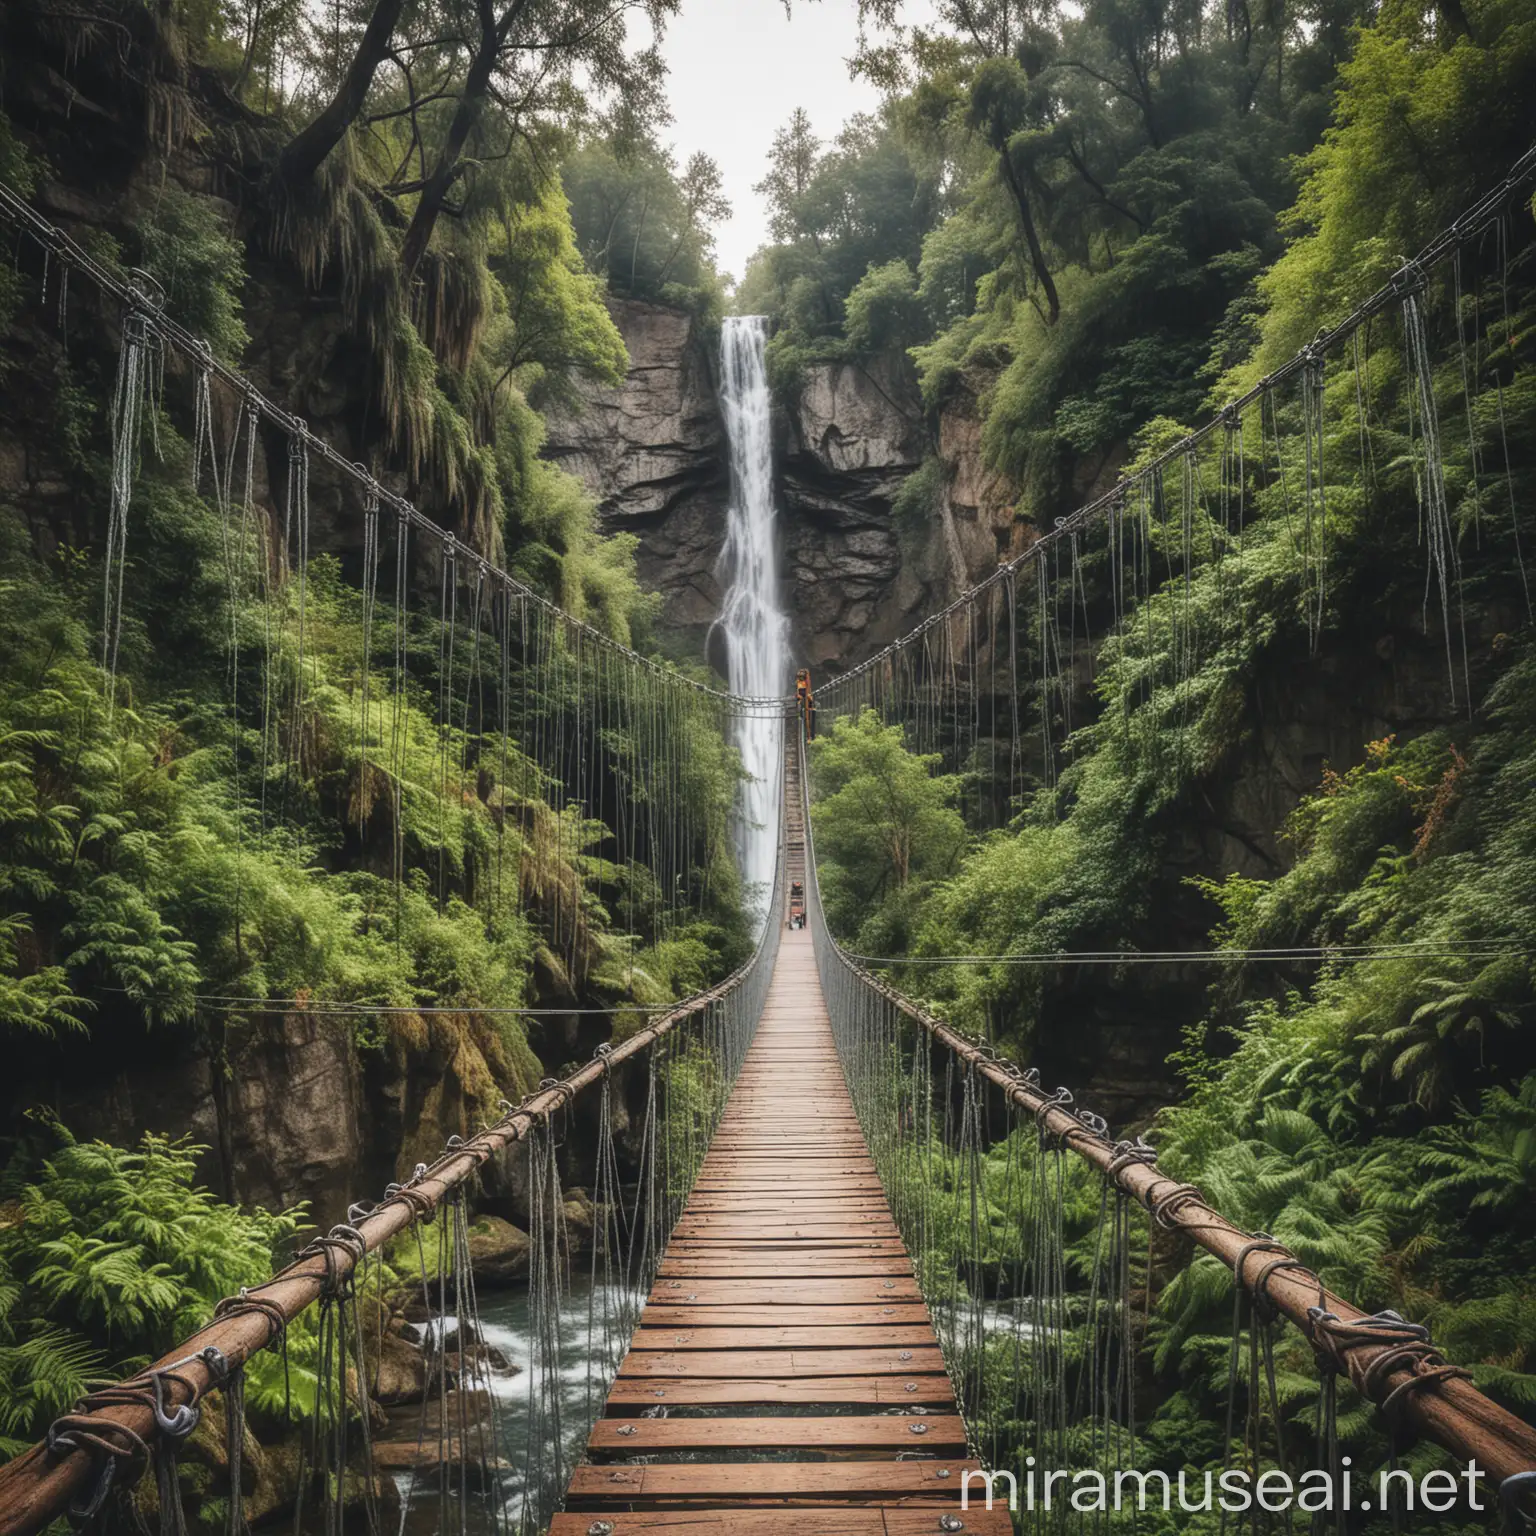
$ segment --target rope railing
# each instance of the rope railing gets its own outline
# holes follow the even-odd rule
[[[218,1391],[228,1401],[251,1357],[282,1344],[289,1324],[318,1303],[348,1295],[372,1255],[457,1202],[461,1213],[479,1171],[520,1145],[543,1145],[554,1184],[552,1208],[535,1212],[536,1268],[560,1269],[560,1213],[554,1123],[583,1095],[603,1087],[595,1205],[601,1229],[593,1231],[595,1279],[600,1246],[606,1272],[617,1256],[623,1269],[617,1316],[603,1320],[610,1374],[618,1363],[708,1142],[743,1063],[766,997],[784,921],[782,821],[777,867],[764,927],[748,960],[725,980],[680,1002],[562,1079],[549,1079],[472,1137],[453,1137],[435,1162],[419,1165],[376,1204],[352,1206],[348,1221],[315,1240],[271,1279],[221,1303],[211,1320],[133,1378],[96,1392],[52,1427],[47,1439],[0,1468],[0,1536],[31,1536],[66,1514],[78,1525],[100,1514],[107,1501],[196,1428],[203,1399]],[[640,1139],[640,1169],[630,1211],[603,1209],[605,1164],[610,1207],[622,1201],[608,1123],[608,1089],[616,1069],[649,1056],[652,1062],[650,1105]],[[656,1100],[668,1094],[667,1070],[654,1065],[659,1047],[673,1049],[684,1064],[689,1046],[705,1052],[711,1064],[704,1134],[663,1146]],[[545,1528],[565,1489],[565,1436],[555,1407],[552,1428],[530,1447],[518,1482],[526,1491],[518,1529],[532,1533]],[[494,1467],[507,1448],[481,1445],[478,1498],[489,1531],[506,1529]],[[562,1390],[558,1321],[546,1346],[555,1353],[530,1384],[533,1394]],[[438,1305],[452,1290],[473,1296],[473,1275],[459,1272],[438,1281]],[[350,1478],[343,1437],[342,1465],[324,1468],[337,1486]],[[232,1487],[231,1536],[242,1536],[237,1488]],[[173,1462],[170,1480],[161,1477],[160,1499],[177,1499]],[[366,1434],[367,1401],[355,1406]],[[543,1197],[529,1190],[531,1208]]]
[[[1270,398],[1285,384],[1303,380],[1321,387],[1321,368],[1326,357],[1356,337],[1374,317],[1396,309],[1413,309],[1430,273],[1455,257],[1472,240],[1500,222],[1518,196],[1536,184],[1536,149],[1535,145],[1517,160],[1504,178],[1410,259],[1404,260],[1394,275],[1333,327],[1323,329],[1290,359],[1222,407],[1212,418],[1139,466],[1133,474],[1121,477],[1108,490],[1053,523],[1022,551],[872,656],[818,685],[818,704],[840,713],[853,707],[859,683],[878,676],[897,657],[1001,587],[1011,587],[1026,565],[1044,566],[1047,557],[1071,544],[1084,530],[1106,521],[1112,524],[1142,488],[1159,483],[1164,472],[1190,462],[1202,446],[1231,433],[1249,408]]]
[[[1052,1390],[1083,1408],[1095,1451],[1128,1466],[1136,1444],[1134,1315],[1150,1313],[1151,1265],[1135,1287],[1127,1211],[1139,1208],[1158,1231],[1190,1242],[1231,1269],[1238,1295],[1247,1298],[1254,1331],[1282,1318],[1298,1327],[1318,1361],[1331,1413],[1333,1379],[1341,1375],[1383,1413],[1390,1433],[1430,1440],[1487,1476],[1498,1508],[1526,1508],[1536,1487],[1536,1429],[1490,1399],[1432,1345],[1427,1329],[1390,1312],[1368,1314],[1330,1288],[1285,1245],[1229,1222],[1198,1189],[1162,1171],[1148,1142],[1115,1138],[1102,1118],[1076,1105],[1069,1089],[1047,1090],[1035,1069],[1019,1068],[984,1040],[969,1038],[867,969],[831,935],[821,903],[807,773],[802,769],[808,854],[807,901],[821,981],[845,1074],[891,1204],[917,1262],[976,1450],[996,1468],[1017,1462],[1021,1448],[998,1436],[999,1419],[1032,1419],[1036,1460],[1071,1465],[1070,1405],[1050,1400]],[[1093,1242],[1086,1325],[1095,1338],[1074,1367],[1089,1388],[1069,1388],[1074,1369],[1064,1335],[1084,1318],[1063,1293],[1063,1152],[1102,1177],[1101,1232]],[[989,1343],[1013,1358],[1009,1405],[990,1402],[983,1363]],[[977,1208],[1000,1184],[1011,1234],[998,1238]],[[1031,1168],[1008,1134],[1030,1126],[1039,1134],[1039,1160],[1055,1155],[1056,1165]],[[989,1137],[988,1091],[1007,1109],[1009,1132]],[[1271,1398],[1266,1410],[1278,1424],[1283,1408],[1273,1393],[1273,1339],[1265,1336]],[[983,1173],[984,1153],[1007,1144],[1005,1173]],[[1013,1288],[986,1278],[981,1249]],[[1095,1307],[1108,1308],[1107,1341],[1099,1340]],[[1251,1401],[1251,1438],[1257,1439],[1261,1405]],[[1006,1322],[987,1312],[992,1288]]]
[[[50,222],[10,186],[0,181],[0,218],[31,238],[44,253],[47,261],[82,274],[136,318],[143,330],[183,355],[199,372],[220,382],[247,410],[255,413],[358,487],[365,502],[391,509],[415,531],[436,540],[446,558],[499,587],[505,594],[550,613],[589,642],[673,685],[727,704],[734,713],[779,715],[787,700],[735,695],[694,679],[623,644],[530,587],[446,530],[407,499],[382,484],[366,466],[349,460],[299,418],[268,397],[248,377],[216,358],[209,343],[164,312],[164,292],[151,274],[138,268],[123,273],[89,253],[62,229]]]

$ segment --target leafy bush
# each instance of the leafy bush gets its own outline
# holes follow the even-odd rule
[[[208,1149],[183,1139],[147,1134],[133,1149],[77,1141],[56,1125],[36,1141],[56,1144],[34,1166],[20,1154],[0,1183],[0,1454],[17,1455],[84,1392],[91,1377],[128,1375],[206,1322],[219,1299],[269,1278],[273,1264],[301,1226],[303,1210],[247,1212],[219,1201],[196,1181],[197,1163]],[[252,1364],[255,1401],[279,1394],[281,1365],[265,1355]],[[299,1326],[289,1347],[302,1356],[306,1329]]]

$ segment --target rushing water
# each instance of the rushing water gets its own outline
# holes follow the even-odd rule
[[[773,494],[771,408],[765,361],[766,327],[762,317],[728,317],[723,324],[721,347],[721,400],[730,449],[731,489],[720,569],[728,587],[718,624],[724,639],[730,690],[739,695],[778,697],[788,691],[787,620],[780,606],[776,543],[777,517]],[[749,900],[765,913],[774,872],[782,760],[779,720],[765,717],[740,719],[736,724],[737,741],[749,780],[742,788],[737,825],[738,858]]]
[[[486,1292],[480,1296],[480,1337],[507,1362],[508,1369],[492,1369],[487,1384],[492,1399],[501,1465],[494,1474],[508,1533],[519,1531],[528,1497],[544,1507],[564,1489],[556,1483],[551,1443],[530,1443],[530,1431],[536,1422],[551,1431],[550,1403],[535,1421],[531,1395],[552,1385],[532,1364],[529,1294],[525,1286],[511,1290]],[[617,1288],[591,1284],[577,1263],[561,1301],[558,1409],[564,1455],[559,1485],[581,1455],[592,1423],[601,1411],[611,1380],[629,1340],[623,1328],[605,1339],[604,1318],[615,1319],[624,1311],[636,1315],[644,1294],[623,1295]],[[435,1473],[415,1481],[406,1473],[394,1479],[405,1507],[400,1536],[429,1536],[441,1530]],[[417,1437],[420,1407],[392,1409],[393,1437],[410,1441]],[[469,1444],[478,1450],[480,1429],[475,1429]],[[426,1437],[435,1445],[435,1432]]]

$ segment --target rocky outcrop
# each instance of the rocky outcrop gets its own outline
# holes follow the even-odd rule
[[[830,363],[807,368],[795,404],[784,415],[781,433],[781,507],[785,531],[785,581],[796,660],[822,671],[838,671],[867,657],[916,622],[945,587],[945,562],[936,558],[927,529],[899,530],[892,505],[904,481],[924,461],[926,437],[920,402],[903,365],[882,358],[871,364]]]
[[[729,472],[725,432],[718,402],[713,342],[692,314],[648,302],[614,298],[608,304],[629,351],[630,369],[622,386],[581,388],[575,403],[549,411],[545,455],[578,477],[597,499],[606,531],[635,533],[639,540],[638,561],[642,581],[665,597],[664,623],[699,643],[720,610],[721,592],[716,569],[723,541]]]
[[[469,1229],[468,1244],[477,1283],[489,1286],[507,1285],[527,1277],[530,1265],[531,1241],[527,1234],[504,1219],[491,1215],[479,1215]]]
[[[295,1011],[252,1015],[246,1022],[210,1031],[203,1049],[190,1049],[184,1038],[151,1035],[99,1052],[53,1090],[57,1114],[77,1134],[130,1145],[147,1130],[186,1136],[209,1148],[199,1172],[209,1185],[236,1203],[282,1209],[306,1202],[312,1222],[323,1227],[344,1219],[350,1202],[410,1173],[417,1162],[436,1158],[450,1135],[470,1136],[493,1113],[501,1091],[467,1020],[437,1015],[413,1033],[406,1019],[383,1049],[360,1050],[354,1020]],[[41,1078],[20,1068],[16,1075],[23,1104]],[[493,1170],[486,1182],[500,1193],[504,1182]],[[124,1020],[125,1036],[136,1027]]]
[[[983,463],[979,415],[974,397],[963,392],[932,421],[926,418],[907,364],[888,356],[866,364],[834,363],[809,368],[784,432],[782,501],[786,527],[786,569],[797,655],[816,669],[835,672],[863,660],[987,575],[998,562],[1021,549],[1029,528],[1014,521],[1015,489]],[[904,481],[935,454],[940,464],[928,501],[899,517],[894,506]]]
[[[960,590],[984,578],[997,563],[1021,552],[1030,526],[1015,520],[1016,489],[1006,477],[986,467],[982,451],[980,410],[974,395],[964,389],[947,402],[937,419],[937,449],[947,474],[942,513]]]

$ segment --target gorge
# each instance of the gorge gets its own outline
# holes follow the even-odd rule
[[[992,569],[1001,553],[1017,551],[1026,528],[1016,521],[1008,483],[984,467],[974,402],[943,411],[930,427],[908,365],[894,356],[869,363],[827,363],[809,368],[793,401],[772,400],[770,421],[774,490],[782,521],[784,599],[793,661],[827,677],[865,659]],[[704,653],[725,600],[719,574],[730,482],[728,441],[716,344],[710,328],[690,313],[645,301],[618,298],[609,305],[631,359],[624,382],[616,387],[581,387],[576,405],[551,412],[545,453],[576,475],[597,500],[606,529],[637,534],[641,575],[666,598],[661,621],[687,653]],[[936,523],[901,529],[893,509],[900,487],[932,454],[942,464],[943,486],[932,513]]]
[[[562,1332],[605,1318],[580,1412],[596,1411],[660,1263],[686,1302],[720,1213],[740,1243],[858,1243],[762,1201],[800,1134],[832,1135],[835,1221],[894,1220],[861,1307],[899,1280],[918,1316],[857,1327],[936,1326],[935,1386],[971,1397],[953,1443],[1010,1466],[1042,1439],[1083,1462],[1124,1446],[1164,1471],[1350,1452],[1364,1468],[1396,1457],[1401,1426],[1357,1410],[1309,1306],[1348,1297],[1434,1366],[1397,1408],[1478,1390],[1526,1417],[1536,1397],[1536,948],[1536,220],[1536,33],[1522,1],[1052,7],[862,4],[855,76],[880,102],[830,131],[805,109],[761,125],[759,246],[729,274],[714,243],[738,191],[711,157],[672,144],[662,39],[673,0],[312,5],[15,0],[0,11],[0,527],[0,1462],[38,1440],[93,1380],[157,1357],[214,1312],[256,1328],[239,1297],[305,1244],[328,1323],[292,1319],[307,1401],[358,1226],[393,1224],[383,1270],[361,1279],[398,1466],[412,1464],[430,1354],[497,1366],[559,1442]],[[819,726],[806,754],[809,934],[774,922],[773,849],[786,766],[773,708],[805,666]],[[585,1470],[616,1508],[629,1476],[721,1477],[714,1451],[669,1469],[628,1435],[717,1432],[640,1386]],[[270,1463],[249,1514],[286,1520],[305,1486],[282,1365],[268,1350],[249,1380]],[[747,1125],[711,1141],[770,986],[759,962],[782,936],[802,973],[746,1078]],[[231,1451],[211,1414],[184,1464],[198,1536],[222,1528]],[[449,1267],[513,1293],[497,1332],[442,1349]],[[679,1317],[634,1346],[687,1379],[706,1319]],[[893,1417],[871,1430],[898,1477],[925,1475]],[[762,1378],[787,1379],[812,1316],[793,1315]],[[806,999],[832,1032],[801,1075]],[[525,1448],[552,1509],[568,1469]],[[1274,1263],[1299,1327],[1267,1322]],[[716,1175],[664,1261],[696,1172]],[[1200,1235],[1202,1208],[1231,1223],[1224,1251]]]

